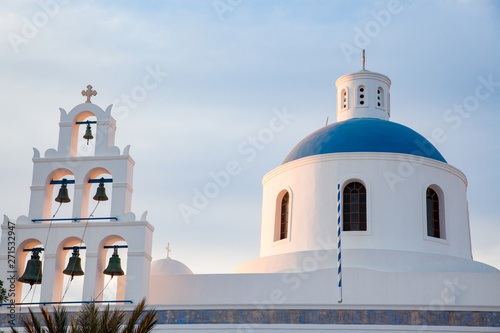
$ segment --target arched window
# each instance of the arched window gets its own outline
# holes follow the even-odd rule
[[[384,106],[384,96],[383,89],[382,87],[378,87],[377,92],[377,107],[383,108]]]
[[[351,182],[344,187],[343,194],[343,231],[367,231],[366,201],[366,189],[364,185],[359,182]]]
[[[288,235],[289,205],[289,194],[290,193],[286,192],[282,199],[281,204],[280,226],[280,233],[279,240],[286,239]]]
[[[429,187],[426,192],[427,222],[427,235],[431,237],[441,238],[440,221],[440,208],[439,197],[436,191]]]
[[[360,106],[367,106],[366,92],[366,88],[363,86],[359,86],[358,89],[357,104]]]
[[[345,87],[341,92],[341,110],[349,109],[348,108],[348,97],[347,90]]]

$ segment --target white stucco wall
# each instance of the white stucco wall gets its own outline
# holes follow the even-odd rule
[[[249,274],[175,275],[165,276],[151,276],[149,299],[150,304],[173,305],[178,308],[198,306],[203,307],[223,306],[248,308],[290,305],[297,306],[325,306],[338,305],[337,274],[336,269],[325,269],[299,273]],[[343,273],[343,296],[342,305],[369,306],[379,306],[383,305],[400,306],[405,305],[419,307],[439,304],[443,306],[480,307],[500,307],[500,272],[478,273],[450,272],[383,272],[358,268],[344,268]]]

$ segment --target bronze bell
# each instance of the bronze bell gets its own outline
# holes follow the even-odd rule
[[[89,140],[92,139],[93,139],[93,137],[90,124],[88,121],[87,124],[85,135],[82,137],[87,140],[87,145],[89,144]]]
[[[108,197],[107,197],[104,185],[104,178],[101,178],[98,189],[97,188],[96,194],[93,198],[94,200],[99,201],[107,201],[108,199]]]
[[[42,263],[40,260],[39,254],[40,250],[38,249],[33,249],[31,258],[28,262],[25,270],[23,275],[17,281],[24,283],[28,283],[32,286],[34,284],[41,284],[42,280]]]
[[[121,267],[121,260],[118,255],[118,248],[119,247],[115,246],[113,255],[110,257],[109,262],[107,268],[102,272],[106,275],[117,276],[123,276],[124,272]]]
[[[79,251],[78,247],[74,247],[73,250],[72,257],[70,257],[68,265],[64,271],[63,270],[63,274],[71,276],[71,277],[76,276],[80,276],[84,275],[84,273],[81,267],[81,259],[79,256]]]
[[[63,203],[67,203],[71,201],[68,194],[67,184],[67,180],[63,178],[62,183],[62,184],[57,197],[55,199],[56,202]]]

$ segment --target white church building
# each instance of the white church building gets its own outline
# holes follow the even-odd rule
[[[467,178],[460,170],[450,164],[428,140],[408,127],[390,121],[390,78],[364,69],[337,79],[337,122],[321,128],[300,141],[281,164],[264,176],[259,258],[239,264],[232,274],[195,274],[185,265],[169,257],[155,260],[151,257],[154,227],[145,214],[139,217],[131,211],[134,161],[129,154],[129,145],[122,150],[114,145],[116,123],[111,114],[112,106],[103,109],[91,102],[92,86],[82,93],[88,100],[67,112],[61,108],[59,146],[42,154],[34,148],[34,164],[29,213],[14,220],[4,217],[0,245],[0,277],[7,291],[15,290],[13,297],[0,307],[0,330],[5,330],[31,307],[37,311],[39,304],[66,304],[71,311],[77,311],[80,303],[94,300],[129,310],[143,298],[158,311],[158,332],[421,332],[500,332],[500,270],[472,259],[467,194]],[[82,294],[78,304],[63,302],[68,275],[83,280]],[[95,140],[95,152],[89,156],[77,156],[77,143],[81,127],[93,129],[93,134],[85,132],[86,140]],[[93,191],[98,186],[97,202],[106,200],[103,185],[110,197],[110,216],[92,216]],[[102,293],[107,275],[116,279],[115,300],[104,302]],[[53,217],[56,205],[64,206],[71,186],[72,214],[66,218]],[[67,267],[69,255],[76,246],[84,260],[84,268]],[[127,268],[121,273],[116,260],[108,266],[108,258],[114,252],[127,261]],[[22,299],[32,285],[39,286],[39,296],[35,302]]]

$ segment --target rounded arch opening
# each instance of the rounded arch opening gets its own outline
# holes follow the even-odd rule
[[[24,249],[31,249],[37,247],[43,247],[42,242],[37,239],[31,238],[26,240],[25,240],[18,245],[16,252],[16,266],[17,276],[15,285],[16,289],[16,296],[15,294],[16,303],[27,303],[38,302],[40,301],[41,285],[34,283],[32,287],[28,284],[17,281],[25,272],[28,262],[31,258],[32,252],[25,252]],[[42,265],[41,273],[42,277],[42,284],[43,282],[44,260],[44,251],[41,251],[39,254]]]
[[[425,192],[426,222],[426,236],[436,238],[442,239],[446,239],[445,209],[445,205],[444,194],[443,190],[437,184],[432,184],[427,187]]]
[[[367,91],[365,86],[363,85],[359,85],[357,88],[356,101],[356,105],[359,107],[367,107],[368,105]]]
[[[366,184],[362,181],[358,179],[351,179],[343,183],[342,190],[342,231],[367,231],[367,195]]]
[[[71,156],[93,156],[95,153],[95,145],[97,138],[97,130],[96,124],[90,124],[91,129],[93,137],[93,139],[87,141],[87,140],[83,138],[87,128],[87,124],[77,124],[77,122],[93,121],[97,121],[96,115],[90,111],[83,111],[76,115],[73,120],[73,124],[71,136],[71,141],[70,148]]]
[[[57,202],[56,199],[59,195],[62,185],[63,184],[51,184],[51,180],[60,181],[64,179],[71,181],[75,180],[74,174],[69,169],[63,168],[59,168],[50,173],[46,180],[45,193],[43,209],[43,219],[54,218],[68,218],[72,217],[74,201],[75,184],[70,182],[66,184],[67,193],[70,200],[70,202]],[[49,221],[44,222],[49,224]]]
[[[63,273],[64,270],[69,267],[68,264],[73,253],[73,249],[67,250],[63,249],[66,247],[74,247],[72,246],[82,247],[86,246],[82,239],[75,237],[68,237],[60,243],[56,250],[56,265],[54,274],[53,297],[56,301],[79,301],[83,299],[83,284],[85,275],[81,276],[75,275],[71,280],[71,276]],[[78,249],[82,269],[85,274],[86,255],[86,249]],[[75,267],[71,266],[72,270]]]
[[[110,235],[102,240],[99,245],[98,251],[97,274],[95,294],[95,299],[107,301],[116,300],[125,300],[125,295],[127,268],[128,248],[118,248],[117,250],[120,260],[120,264],[122,269],[125,274],[121,276],[111,276],[103,273],[107,267],[114,252],[114,248],[104,248],[117,245],[120,246],[127,246],[128,244],[123,237],[116,235]]]
[[[102,201],[93,200],[100,185],[98,182],[89,183],[89,179],[96,180],[100,180],[101,178],[108,179],[112,179],[112,176],[110,172],[104,168],[101,167],[90,170],[84,178],[83,183],[82,206],[82,218],[89,217],[111,217],[111,205],[113,194],[113,187],[111,182],[103,182],[104,190],[108,200]]]
[[[281,190],[276,197],[275,215],[274,232],[274,242],[286,240],[286,239],[290,240],[291,233],[292,211],[292,190],[288,187]]]
[[[347,87],[346,87],[342,89],[340,95],[340,108],[341,110],[345,110],[349,109],[349,95]]]
[[[383,88],[379,86],[377,89],[376,94],[376,107],[379,108],[383,109],[385,108],[384,97],[384,90]]]

